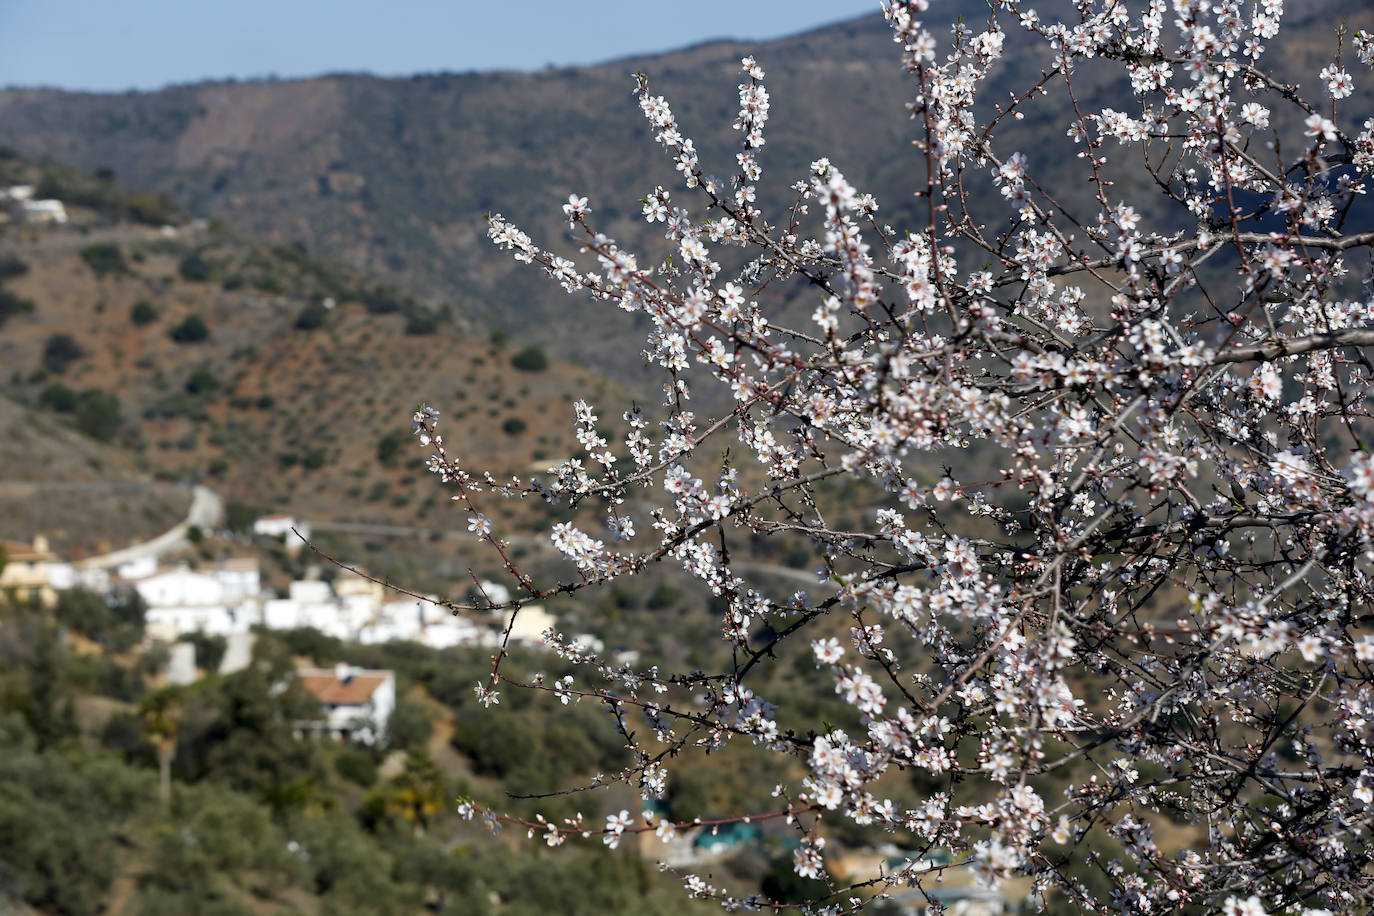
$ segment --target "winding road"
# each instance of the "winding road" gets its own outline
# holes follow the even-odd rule
[[[192,500],[185,519],[167,531],[149,540],[112,552],[82,560],[75,564],[80,569],[111,568],[149,557],[157,557],[164,553],[183,547],[188,543],[188,532],[191,527],[212,528],[223,518],[223,506],[219,495],[210,488],[196,484],[192,489]]]

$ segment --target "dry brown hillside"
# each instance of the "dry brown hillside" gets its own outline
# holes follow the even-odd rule
[[[82,229],[9,230],[0,235],[0,258],[16,266],[2,288],[34,306],[9,318],[0,329],[0,357],[7,369],[0,390],[40,412],[43,428],[74,427],[126,449],[136,467],[165,481],[209,483],[231,501],[323,519],[440,526],[457,523],[452,515],[430,516],[445,494],[421,468],[421,453],[410,437],[409,416],[417,401],[428,400],[443,410],[451,448],[475,466],[523,471],[571,453],[571,396],[607,393],[609,383],[589,372],[552,360],[545,366],[516,341],[417,305],[406,296],[287,249],[271,249],[204,229],[157,230],[123,224]],[[15,461],[28,461],[33,448],[15,442]],[[82,479],[67,469],[63,479]]]

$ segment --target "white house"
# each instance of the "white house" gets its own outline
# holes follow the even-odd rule
[[[31,199],[22,199],[11,202],[9,211],[11,219],[17,223],[39,224],[44,223],[65,224],[70,220],[63,201],[52,199],[35,200]]]
[[[133,585],[148,606],[145,617],[148,633],[155,638],[171,640],[187,633],[199,631],[213,635],[227,635],[247,631],[258,619],[258,573],[255,561],[226,561],[223,567],[207,572],[193,571],[183,566],[136,580]]]
[[[387,723],[396,703],[394,672],[387,670],[368,670],[340,664],[331,669],[306,668],[298,669],[297,674],[305,688],[321,702],[325,712],[325,722],[299,723],[303,730],[327,730],[330,735],[339,740],[351,740],[373,745],[385,735]]]
[[[308,522],[283,514],[275,514],[257,518],[254,522],[254,534],[267,537],[283,538],[288,550],[294,552],[300,549],[311,536],[311,530]]]

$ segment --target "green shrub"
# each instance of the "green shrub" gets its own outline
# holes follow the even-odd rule
[[[208,672],[214,672],[218,670],[227,649],[227,639],[223,636],[206,634],[198,631],[181,636],[181,641],[191,643],[195,649],[195,664],[200,668]]]
[[[525,432],[527,428],[527,423],[522,419],[518,417],[510,417],[503,423],[502,428],[505,433],[512,436],[516,436]]]
[[[78,396],[76,392],[60,383],[53,383],[45,388],[40,397],[40,403],[45,407],[59,413],[74,413],[78,405]]]
[[[168,197],[161,193],[134,192],[127,195],[126,205],[129,215],[135,220],[146,225],[159,226],[180,222],[183,215],[177,205]]]
[[[511,359],[512,366],[523,371],[535,372],[542,371],[548,368],[549,362],[543,351],[536,347],[530,346],[516,353]]]
[[[119,247],[111,243],[98,243],[87,246],[81,250],[80,255],[84,261],[97,277],[102,277],[108,274],[128,272],[128,266]]]
[[[427,312],[416,311],[409,315],[404,329],[406,334],[414,336],[424,336],[434,333],[438,327],[438,320],[434,315]]]
[[[297,316],[293,326],[298,330],[314,330],[323,326],[329,312],[321,303],[313,302],[306,305]]]
[[[394,290],[384,287],[379,287],[364,292],[360,297],[368,312],[374,314],[388,314],[402,311],[406,304],[403,298]]]
[[[335,761],[335,770],[345,778],[364,788],[369,788],[377,782],[378,768],[370,753],[361,749],[351,748],[345,748],[340,751]]]
[[[381,464],[389,466],[394,464],[398,453],[408,438],[402,434],[398,432],[389,434],[379,441],[377,451],[377,458]]]
[[[236,533],[246,533],[251,531],[254,520],[266,512],[261,507],[240,502],[231,501],[225,505],[225,524],[230,531]]]
[[[160,314],[152,304],[145,300],[139,300],[132,306],[130,317],[133,324],[139,327],[143,327],[156,321]]]
[[[0,325],[13,316],[20,314],[32,313],[35,309],[35,304],[30,300],[19,296],[4,288],[0,288]]]
[[[169,330],[168,334],[171,339],[180,343],[191,343],[203,341],[209,337],[209,328],[200,316],[193,314]]]
[[[29,268],[28,264],[16,255],[2,255],[0,259],[0,280],[8,279],[24,275],[28,272]]]
[[[388,747],[393,750],[425,747],[432,735],[433,727],[429,710],[423,703],[402,699],[396,705],[387,722],[387,733],[386,738]]]
[[[216,376],[207,368],[201,367],[191,373],[185,385],[186,391],[193,395],[211,394],[220,387],[220,383]]]
[[[192,253],[185,256],[180,262],[178,270],[181,277],[190,282],[208,282],[211,278],[213,269],[211,264],[197,253]]]
[[[45,345],[42,359],[44,368],[54,374],[63,374],[71,364],[85,355],[85,351],[80,347],[72,336],[68,334],[54,334],[48,338]]]
[[[92,438],[102,441],[109,441],[118,433],[121,423],[119,399],[110,392],[92,389],[83,392],[76,413],[76,425],[79,430]]]
[[[326,455],[324,451],[320,449],[308,451],[302,460],[302,467],[307,470],[317,470],[323,467],[326,463]]]

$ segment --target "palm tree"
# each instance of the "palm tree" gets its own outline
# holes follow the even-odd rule
[[[159,793],[164,806],[170,802],[171,782],[171,765],[175,757],[183,706],[183,693],[180,687],[166,687],[147,694],[140,703],[139,710],[146,735],[154,745],[159,765]]]
[[[388,807],[412,824],[416,836],[423,835],[428,825],[428,820],[442,805],[446,796],[446,782],[442,771],[423,749],[413,748],[408,752],[404,770],[393,779]]]

